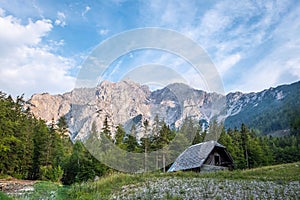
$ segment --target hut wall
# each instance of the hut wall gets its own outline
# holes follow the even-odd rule
[[[205,164],[201,166],[200,172],[203,173],[208,172],[212,172],[221,170],[225,170],[229,169],[226,167],[211,165],[207,165]]]

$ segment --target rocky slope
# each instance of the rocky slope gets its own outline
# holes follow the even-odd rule
[[[219,120],[225,120],[226,127],[239,127],[242,122],[250,125],[255,128],[266,119],[258,119],[267,113],[272,114],[275,108],[277,113],[285,113],[286,106],[293,106],[295,112],[300,113],[300,104],[298,94],[300,94],[300,82],[275,88],[271,88],[258,93],[252,93],[244,94],[240,92],[230,93],[225,96],[194,89],[186,85],[178,83],[172,84],[162,89],[151,92],[147,86],[142,86],[129,80],[116,83],[105,81],[94,88],[84,88],[76,89],[68,93],[61,95],[39,94],[33,95],[28,104],[33,114],[49,122],[58,120],[61,116],[66,116],[70,129],[71,134],[73,139],[83,138],[91,130],[93,123],[99,132],[102,128],[106,117],[110,128],[114,132],[118,124],[122,124],[129,133],[131,127],[135,124],[139,133],[138,137],[142,137],[142,124],[145,119],[149,120],[151,126],[156,115],[165,120],[167,124],[175,128],[180,126],[184,118],[187,116],[199,121],[209,121],[215,118]],[[286,124],[281,126],[261,131],[273,131],[287,129]]]

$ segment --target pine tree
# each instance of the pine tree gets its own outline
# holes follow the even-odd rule
[[[211,123],[210,121],[208,132],[206,135],[205,139],[203,140],[207,141],[214,140],[214,141],[218,141],[219,138],[222,132],[224,126],[222,125],[224,124],[217,124],[219,123],[215,120],[214,119]]]
[[[118,145],[119,146],[123,143],[126,133],[122,126],[122,125],[119,124],[117,127],[117,128],[114,141],[115,145]]]
[[[126,151],[131,152],[137,152],[138,145],[137,141],[135,137],[129,134],[129,135],[126,136],[124,141],[125,149]]]
[[[49,141],[49,130],[48,128],[42,120],[38,120],[36,123],[34,131],[33,140],[33,163],[31,169],[29,173],[29,177],[27,178],[35,180],[36,179],[40,179],[41,177],[40,167],[44,165],[46,165],[47,157],[46,158],[47,150],[47,144]]]
[[[144,150],[144,156],[145,154],[144,161],[144,171],[147,172],[148,170],[148,154],[150,143],[149,137],[148,136],[148,132],[149,122],[147,119],[143,122],[144,128],[144,136],[141,140],[141,145]]]
[[[112,137],[109,124],[108,123],[108,117],[106,114],[103,124],[102,132],[107,138],[112,139]]]

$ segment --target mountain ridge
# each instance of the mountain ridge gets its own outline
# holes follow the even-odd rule
[[[91,124],[95,123],[99,131],[103,126],[103,122],[107,117],[112,131],[120,124],[125,125],[125,130],[130,131],[133,122],[141,128],[143,120],[148,119],[152,123],[155,115],[157,115],[173,128],[179,127],[185,117],[191,117],[198,121],[205,120],[208,122],[215,118],[220,120],[225,119],[225,124],[226,128],[230,128],[239,127],[242,122],[263,133],[288,129],[287,121],[281,122],[280,116],[266,128],[261,126],[266,122],[260,117],[266,115],[269,119],[272,114],[276,116],[274,109],[278,109],[278,112],[285,117],[284,111],[286,106],[293,106],[296,114],[300,113],[300,104],[298,94],[300,94],[300,81],[291,84],[287,84],[257,92],[244,93],[240,92],[233,92],[229,93],[225,96],[215,93],[209,93],[202,90],[195,89],[182,83],[177,83],[171,84],[161,89],[150,91],[149,87],[134,82],[129,80],[119,82],[115,83],[107,81],[101,82],[97,87],[91,88],[79,88],[63,94],[55,95],[51,95],[47,93],[33,95],[27,104],[34,116],[39,117],[48,122],[57,120],[64,115],[70,125],[71,124],[70,130],[73,139],[84,137],[87,131],[91,129]]]

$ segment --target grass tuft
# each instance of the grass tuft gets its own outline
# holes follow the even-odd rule
[[[5,194],[1,191],[0,192],[0,200],[12,200],[14,199],[10,197]]]

